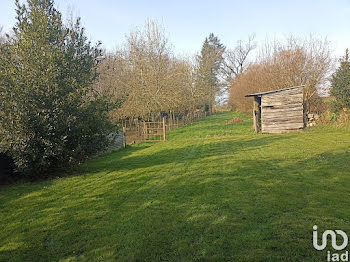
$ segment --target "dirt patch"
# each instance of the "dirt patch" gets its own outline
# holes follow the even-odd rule
[[[241,119],[236,117],[232,119],[227,121],[226,120],[226,125],[237,124],[237,123],[241,123],[244,121]]]

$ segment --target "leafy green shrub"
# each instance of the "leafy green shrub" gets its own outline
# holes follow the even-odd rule
[[[328,102],[331,112],[336,113],[338,113],[342,111],[343,110],[343,106],[336,100],[331,100],[330,102],[329,100],[329,104]]]
[[[4,183],[5,182],[13,175],[14,169],[14,162],[12,158],[10,156],[3,152],[0,152],[0,184]]]
[[[339,114],[337,113],[333,113],[335,112],[331,113],[330,120],[330,121],[335,122],[338,120],[339,116]]]
[[[32,176],[43,173],[52,168],[64,165],[81,159],[102,149],[107,143],[106,135],[109,129],[105,102],[94,96],[91,87],[96,78],[96,68],[101,52],[99,45],[92,46],[85,35],[84,30],[80,25],[79,19],[68,27],[62,24],[61,14],[54,7],[53,1],[29,0],[27,5],[22,5],[16,0],[17,12],[17,22],[14,28],[13,34],[6,43],[1,46],[0,59],[0,142],[0,151],[8,151],[14,159],[19,170],[24,174]]]

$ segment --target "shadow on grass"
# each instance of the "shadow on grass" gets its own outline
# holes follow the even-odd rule
[[[252,139],[233,140],[226,140],[217,142],[207,143],[196,145],[188,145],[184,147],[180,147],[168,149],[162,149],[158,151],[140,155],[132,156],[137,151],[146,149],[151,146],[148,144],[142,144],[142,146],[131,147],[124,150],[118,151],[113,153],[89,162],[86,166],[81,169],[80,172],[96,172],[107,171],[111,172],[121,170],[131,170],[140,168],[144,168],[171,163],[180,163],[189,162],[219,155],[231,155],[243,150],[247,151],[251,149],[254,150],[259,147],[263,147],[267,146],[271,143],[286,139],[288,138],[284,136],[271,136],[261,135],[260,137]]]
[[[350,161],[350,155],[348,151],[334,153],[328,152],[287,164],[284,159],[268,160],[264,159],[248,160],[240,160],[235,168],[231,163],[219,163],[210,170],[203,170],[192,176],[178,176],[170,179],[165,176],[153,177],[145,182],[142,174],[135,177],[134,183],[114,183],[114,190],[100,189],[101,183],[96,182],[96,188],[80,185],[64,192],[57,187],[57,192],[45,192],[27,197],[11,203],[15,207],[21,204],[25,210],[18,210],[13,214],[8,213],[7,227],[1,237],[0,260],[6,261],[29,260],[41,261],[67,259],[72,261],[83,260],[158,261],[162,260],[179,261],[209,260],[226,261],[322,261],[326,254],[313,249],[311,238],[313,224],[317,223],[322,228],[339,228],[349,233],[350,228],[348,207],[350,203],[349,195],[350,181],[347,166]],[[266,140],[256,139],[242,148],[239,144],[215,143],[219,146],[230,146],[233,150],[247,149],[251,146],[263,146],[275,139],[271,137]],[[162,154],[184,153],[179,149],[175,152],[163,150]],[[125,152],[117,155],[126,157],[129,153]],[[175,161],[185,161],[179,157]],[[157,152],[152,158],[159,157]],[[18,216],[22,217],[19,225]],[[206,151],[206,147],[198,149]]]

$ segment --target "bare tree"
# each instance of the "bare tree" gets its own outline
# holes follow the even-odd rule
[[[239,40],[236,45],[233,49],[226,49],[224,56],[224,64],[222,69],[225,80],[229,83],[235,78],[242,74],[246,70],[249,65],[249,56],[253,50],[257,47],[255,40],[255,35],[249,35],[247,41]]]
[[[243,99],[245,94],[278,89],[299,85],[305,85],[304,94],[306,109],[308,112],[320,102],[319,93],[326,85],[328,77],[332,68],[332,61],[330,48],[327,40],[318,39],[311,36],[303,39],[292,37],[287,38],[284,42],[275,41],[266,43],[261,49],[256,63],[252,65],[231,84],[230,95],[230,104],[239,109],[245,111],[250,111],[251,103],[247,99]]]
[[[162,29],[158,24],[153,21],[148,21],[143,29],[139,29],[135,30],[128,35],[126,43],[123,47],[112,53],[107,55],[104,61],[100,63],[99,72],[100,73],[99,80],[95,85],[94,91],[98,94],[108,98],[112,104],[119,105],[111,111],[111,116],[116,120],[127,118],[134,118],[153,119],[159,117],[163,112],[173,115],[177,112],[183,114],[188,111],[192,111],[200,104],[204,104],[204,100],[205,94],[201,93],[195,83],[195,76],[193,66],[189,58],[175,57],[172,51],[171,46]]]

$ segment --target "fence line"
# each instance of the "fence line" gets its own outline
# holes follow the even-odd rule
[[[132,144],[136,143],[147,142],[166,141],[168,132],[177,128],[184,125],[189,124],[204,117],[208,115],[207,112],[199,111],[190,115],[184,116],[181,118],[177,117],[173,114],[169,117],[162,117],[162,121],[145,121],[137,119],[125,119],[121,120],[118,124],[122,130],[123,134],[123,147],[126,147],[127,144]]]

